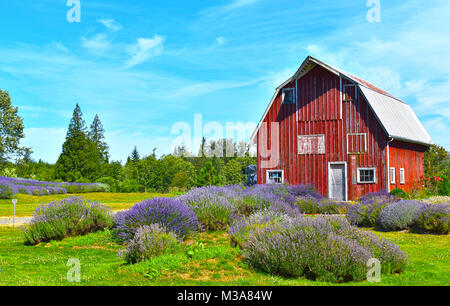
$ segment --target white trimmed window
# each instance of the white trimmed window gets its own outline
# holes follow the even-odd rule
[[[396,171],[395,167],[391,167],[393,168],[390,168],[390,183],[392,184],[396,184]]]
[[[294,88],[286,88],[282,90],[282,104],[294,104],[295,102],[295,96],[294,92],[295,92]]]
[[[266,176],[266,183],[269,184],[283,184],[284,182],[284,171],[282,170],[268,170]]]
[[[358,183],[363,184],[372,183],[376,183],[377,179],[376,178],[376,169],[374,168],[358,168],[357,171],[357,179]]]
[[[400,170],[400,184],[404,185],[405,183],[405,170],[406,169],[402,168]]]

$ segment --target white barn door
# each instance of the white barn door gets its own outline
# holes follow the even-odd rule
[[[334,200],[345,201],[347,200],[346,171],[347,173],[346,167],[346,163],[329,163],[329,197]]]

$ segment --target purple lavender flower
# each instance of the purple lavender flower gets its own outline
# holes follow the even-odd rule
[[[126,242],[133,238],[138,228],[145,225],[157,224],[176,234],[180,239],[184,239],[190,233],[198,230],[199,224],[196,216],[193,210],[177,199],[169,198],[153,198],[137,204],[127,211],[119,212],[116,216],[116,225],[114,231],[115,236],[120,240]]]

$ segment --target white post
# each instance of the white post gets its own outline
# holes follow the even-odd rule
[[[14,199],[12,200],[14,212],[13,217],[13,227],[15,227],[15,221],[16,209],[17,199]]]

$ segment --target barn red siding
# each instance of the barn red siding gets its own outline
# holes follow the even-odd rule
[[[295,83],[287,84],[285,88],[297,87],[297,104],[289,105],[281,104],[281,91],[263,121],[264,123],[278,122],[280,126],[279,134],[280,140],[280,165],[274,169],[284,170],[285,182],[291,184],[312,184],[323,196],[328,196],[328,162],[347,162],[347,170],[348,199],[355,199],[369,192],[374,192],[387,189],[386,142],[386,135],[373,114],[369,106],[359,93],[348,92],[348,102],[341,102],[341,81],[339,77],[320,67],[317,66]],[[314,154],[298,155],[297,139],[298,135],[321,135],[325,135],[325,154]],[[366,134],[365,138],[367,147],[363,152],[356,154],[347,154],[347,134]],[[377,183],[372,184],[357,184],[357,171],[359,167],[376,168]],[[266,182],[266,171],[271,169],[261,169],[261,158],[258,152],[258,183],[262,184]],[[360,139],[356,136],[352,138],[351,147],[361,147]],[[261,145],[267,146],[269,144],[258,144],[258,151]],[[350,84],[343,80],[343,85]]]
[[[389,168],[395,168],[395,184],[390,184],[390,191],[396,188],[400,188],[406,191],[409,191],[415,187],[419,187],[418,181],[419,181],[424,172],[423,165],[424,153],[427,147],[416,144],[412,144],[395,141],[390,144],[389,153]],[[401,184],[400,177],[400,169],[405,169],[405,184]]]

